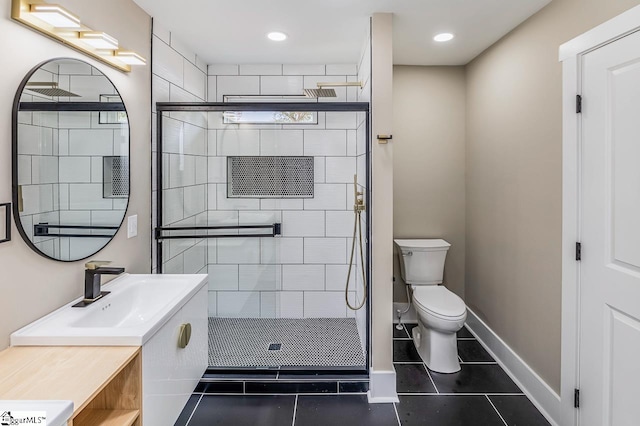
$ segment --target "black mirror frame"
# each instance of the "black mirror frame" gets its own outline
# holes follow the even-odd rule
[[[27,83],[33,75],[37,71],[43,66],[54,61],[67,60],[77,61],[88,65],[100,71],[105,78],[110,82],[122,100],[122,97],[118,89],[108,76],[102,72],[99,68],[89,63],[77,58],[63,57],[58,57],[41,62],[28,72],[21,82],[14,98],[12,113],[12,188],[13,211],[14,219],[18,231],[25,243],[34,251],[41,256],[51,260],[69,263],[84,260],[94,256],[110,244],[122,227],[127,215],[131,197],[131,128],[129,119],[128,121],[128,139],[129,177],[128,175],[129,187],[129,195],[127,199],[127,203],[122,220],[118,226],[118,230],[114,234],[100,249],[83,258],[66,260],[61,259],[57,259],[46,254],[39,250],[29,238],[25,231],[21,220],[18,201],[19,196],[18,191],[19,184],[18,177],[18,118],[20,99]],[[123,100],[123,105],[128,120],[129,116],[129,115]]]

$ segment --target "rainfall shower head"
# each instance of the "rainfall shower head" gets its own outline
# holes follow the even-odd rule
[[[26,89],[46,96],[55,97],[79,97],[80,95],[58,88],[58,83],[54,82],[28,82],[26,85]]]
[[[304,93],[306,97],[310,98],[331,97],[337,97],[337,95],[334,89],[330,89],[319,88],[315,89],[304,89]]]
[[[317,83],[317,89],[304,89],[304,93],[306,97],[310,98],[331,97],[337,97],[336,91],[333,89],[325,89],[325,87],[351,87],[353,86],[362,87],[362,82],[330,82],[326,83]]]

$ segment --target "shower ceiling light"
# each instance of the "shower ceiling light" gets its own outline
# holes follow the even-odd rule
[[[123,62],[129,65],[145,65],[146,61],[143,57],[134,52],[130,51],[116,51],[115,56]]]
[[[80,28],[80,19],[60,6],[53,4],[31,4],[29,9],[31,15],[35,16],[45,22],[56,28]]]
[[[286,40],[288,36],[284,33],[280,32],[271,32],[267,34],[267,36],[268,38],[273,41],[282,41]]]
[[[439,42],[446,42],[452,40],[454,37],[455,36],[451,33],[440,33],[433,37],[434,41]]]
[[[103,32],[95,31],[84,31],[79,33],[79,36],[82,41],[88,44],[97,49],[102,49],[113,50],[118,49],[118,40],[107,34]]]

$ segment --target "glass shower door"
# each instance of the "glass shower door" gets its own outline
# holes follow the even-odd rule
[[[364,284],[368,274],[368,213],[360,215],[364,257],[356,245],[348,293],[345,288],[353,239],[355,191],[361,192],[365,207],[368,199],[368,104],[352,104],[344,109],[344,104],[325,105],[314,103],[303,105],[310,111],[281,111],[277,114],[265,110],[264,104],[255,104],[256,111],[244,110],[229,104],[204,104],[180,111],[184,106],[167,106],[158,126],[160,155],[158,191],[157,269],[163,273],[209,273],[209,306],[210,366],[217,368],[341,369],[365,371],[367,367],[368,309]],[[362,310],[354,311],[348,308],[345,296],[353,307],[364,302]],[[298,123],[282,122],[293,118],[304,120]],[[265,112],[269,113],[272,121],[266,121]]]

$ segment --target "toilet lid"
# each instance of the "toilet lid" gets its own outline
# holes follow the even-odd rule
[[[413,296],[413,301],[418,307],[427,311],[437,316],[444,317],[450,317],[454,318],[463,316],[466,312],[466,306],[463,300],[444,286],[418,286],[414,289]]]

